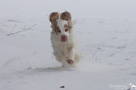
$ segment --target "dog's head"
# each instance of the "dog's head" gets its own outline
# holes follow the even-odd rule
[[[54,30],[57,36],[58,34],[58,36],[62,42],[66,42],[68,39],[71,32],[72,25],[71,22],[71,14],[68,12],[66,11],[60,14],[58,12],[54,12],[50,14],[50,18],[49,19],[52,25],[51,28],[52,26],[53,32]]]

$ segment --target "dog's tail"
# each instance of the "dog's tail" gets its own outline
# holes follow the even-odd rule
[[[77,22],[77,20],[74,20],[71,22],[72,24],[73,27]]]
[[[76,52],[75,56],[75,60],[77,64],[83,57],[83,54],[79,52]]]

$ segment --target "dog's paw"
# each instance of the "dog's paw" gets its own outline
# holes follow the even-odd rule
[[[69,59],[67,61],[68,64],[73,64],[75,62],[73,60]]]

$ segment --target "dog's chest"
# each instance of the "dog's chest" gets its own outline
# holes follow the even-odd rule
[[[69,39],[68,41],[64,43],[64,42],[59,41],[59,39],[53,35],[51,35],[51,41],[54,52],[58,55],[62,55],[66,57],[67,57],[68,53],[69,55],[69,49],[70,51],[69,46],[70,48]]]
[[[55,53],[58,53],[60,56],[60,54],[64,56],[67,56],[69,52],[68,46],[67,43],[57,43],[54,45],[52,45]]]

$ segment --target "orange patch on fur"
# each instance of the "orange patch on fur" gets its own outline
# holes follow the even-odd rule
[[[67,11],[66,11],[62,13],[60,17],[62,19],[68,21],[69,28],[70,26],[72,29],[71,20],[72,18],[70,13]]]
[[[65,32],[69,32],[70,33],[71,32],[71,28],[73,28],[69,25],[64,24],[66,25],[64,25],[65,31]]]
[[[71,14],[68,12],[66,11],[61,14],[61,19],[69,21],[71,20]]]
[[[56,22],[57,19],[59,19],[59,15],[58,12],[54,12],[50,14],[50,18],[49,19],[52,24]]]
[[[52,25],[52,28],[56,33],[57,34],[61,32],[59,26],[58,28],[57,23],[54,23],[54,25]]]
[[[51,26],[52,28],[56,33],[56,34],[60,33],[60,30],[58,26],[57,27],[57,22],[56,22],[58,18],[59,20],[59,16],[58,12],[53,12],[50,14],[50,18],[49,19],[52,24]]]

